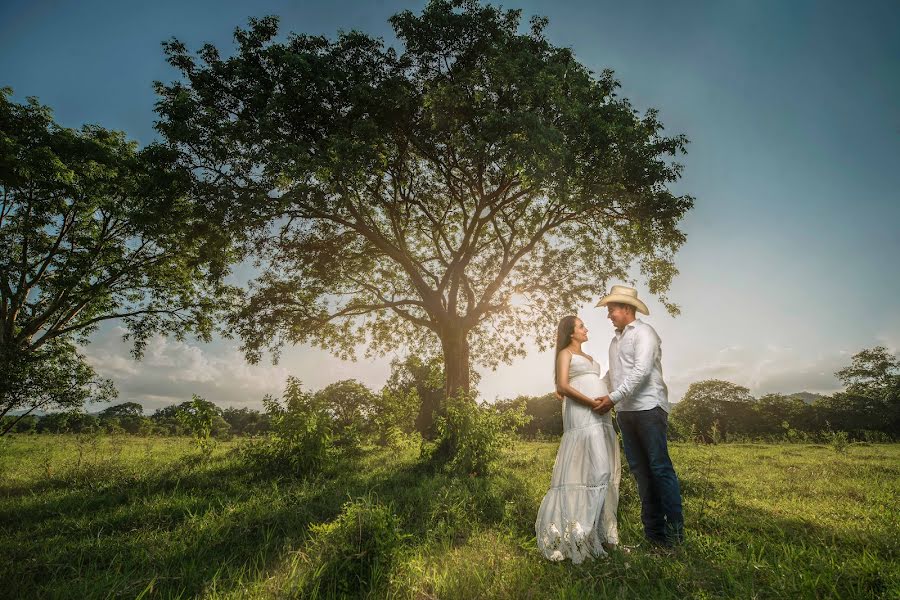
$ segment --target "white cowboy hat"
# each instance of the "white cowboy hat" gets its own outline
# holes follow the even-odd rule
[[[610,303],[621,303],[633,306],[640,312],[649,316],[649,311],[646,305],[638,299],[636,289],[630,287],[618,285],[614,285],[609,294],[605,296],[598,302],[596,306],[604,306]]]

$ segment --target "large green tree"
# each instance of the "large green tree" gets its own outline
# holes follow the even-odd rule
[[[287,343],[316,343],[347,356],[362,342],[372,354],[403,347],[442,352],[448,394],[469,389],[472,364],[494,367],[524,353],[526,338],[548,347],[557,318],[603,290],[610,279],[627,280],[630,269],[638,264],[648,290],[677,313],[665,294],[675,273],[674,254],[686,238],[677,225],[693,201],[668,189],[682,171],[672,159],[686,149],[683,135],[665,137],[655,109],[640,114],[620,95],[612,72],[593,73],[567,49],[552,45],[545,36],[546,19],[534,18],[526,31],[521,29],[521,13],[467,1],[431,0],[419,15],[406,11],[390,18],[398,41],[396,49],[355,30],[331,38],[294,34],[278,42],[276,18],[251,20],[249,28],[236,30],[237,51],[226,59],[210,44],[193,53],[175,39],[165,45],[169,62],[181,72],[179,81],[158,84],[158,129],[197,177],[197,191],[220,222],[255,252],[262,269],[230,323],[251,362]]]
[[[830,399],[829,406],[838,424],[833,426],[849,428],[881,430],[895,437],[900,435],[900,358],[883,346],[877,346],[870,349],[864,349],[852,356],[850,365],[836,372],[835,376],[847,387],[845,392],[836,394]]]
[[[837,371],[835,375],[846,387],[848,392],[878,398],[882,398],[894,388],[900,375],[900,359],[883,346],[877,346],[870,349],[864,349],[852,356],[850,365]]]
[[[747,388],[724,380],[705,380],[691,384],[681,401],[673,406],[672,417],[686,429],[694,427],[697,434],[706,439],[715,438],[714,429],[720,434],[733,433],[750,433],[753,427],[748,427],[754,420],[754,399]]]
[[[77,407],[89,399],[110,399],[110,390],[76,350],[102,322],[116,319],[125,326],[139,356],[148,337],[156,331],[182,336],[190,330],[205,338],[210,334],[216,298],[229,290],[221,283],[231,256],[217,244],[226,239],[196,211],[190,193],[192,182],[166,146],[155,144],[140,150],[121,133],[89,125],[78,130],[57,126],[49,109],[32,98],[23,104],[10,101],[11,89],[0,90],[0,418],[10,411]]]

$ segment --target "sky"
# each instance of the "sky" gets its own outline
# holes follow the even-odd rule
[[[549,17],[548,36],[553,43],[572,48],[577,58],[595,72],[612,67],[622,85],[621,92],[640,110],[657,107],[668,134],[685,133],[691,141],[682,178],[672,189],[697,199],[682,225],[689,238],[675,261],[680,271],[668,295],[683,311],[673,318],[637,284],[652,313],[647,318],[663,339],[663,368],[673,401],[681,398],[692,382],[715,378],[747,386],[756,397],[769,392],[832,392],[841,388],[833,374],[860,350],[882,344],[897,353],[900,344],[900,234],[900,5],[895,0],[863,2],[748,0],[679,2],[559,1],[506,3],[502,6]],[[89,123],[120,130],[144,145],[155,138],[152,81],[172,81],[177,73],[165,63],[160,42],[176,36],[194,50],[208,41],[230,54],[233,30],[252,16],[280,15],[282,31],[334,36],[337,31],[356,29],[394,41],[387,18],[405,8],[417,12],[424,3],[368,0],[151,2],[0,0],[0,86],[12,86],[17,102],[33,95],[53,109],[58,123],[73,128]],[[314,391],[341,379],[357,379],[376,390],[385,384],[392,356],[346,363],[317,348],[298,346],[285,351],[279,364],[246,365],[235,340],[217,338],[212,343],[155,338],[141,362],[131,360],[119,325],[112,322],[97,332],[83,351],[102,376],[112,377],[120,392],[117,402],[138,401],[149,410],[188,399],[195,393],[220,404],[260,408],[264,393],[279,393],[290,374]],[[495,371],[482,371],[479,392],[487,400],[548,393],[552,386],[552,354],[532,347],[525,358]],[[613,330],[603,311],[588,304],[578,310],[590,331],[585,350],[605,363]]]

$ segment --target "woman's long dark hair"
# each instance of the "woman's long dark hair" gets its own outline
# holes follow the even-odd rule
[[[571,315],[562,318],[558,324],[556,340],[556,349],[554,357],[554,384],[558,383],[557,367],[556,369],[559,352],[570,344],[572,335],[574,333],[577,316]]]

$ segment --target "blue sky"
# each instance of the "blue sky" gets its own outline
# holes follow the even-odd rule
[[[671,318],[650,298],[651,322],[663,338],[665,376],[676,401],[693,381],[720,377],[749,387],[752,393],[836,390],[840,385],[832,375],[858,350],[880,344],[896,352],[900,346],[900,271],[894,265],[900,255],[900,115],[900,5],[894,1],[857,3],[814,1],[622,2],[504,2],[504,6],[550,17],[549,36],[555,44],[572,47],[580,61],[595,71],[612,67],[623,85],[621,91],[640,109],[657,107],[669,133],[685,133],[691,141],[678,191],[696,196],[696,206],[683,223],[689,239],[678,257],[679,274],[669,296],[683,307],[680,317]],[[60,124],[75,127],[88,122],[123,131],[143,144],[154,138],[152,80],[171,80],[176,74],[165,63],[159,43],[173,36],[196,48],[205,41],[230,50],[232,31],[250,16],[281,15],[283,31],[333,35],[340,29],[358,29],[392,40],[387,18],[402,9],[419,10],[421,2],[356,1],[296,2],[266,0],[254,2],[66,2],[3,0],[0,4],[0,86],[12,86],[17,101],[33,95],[53,108]],[[379,389],[387,377],[389,357],[349,364],[316,349],[299,346],[286,352],[280,365],[247,366],[231,340],[209,344],[156,339],[143,362],[131,361],[114,325],[103,328],[85,350],[100,372],[114,378],[121,392],[119,401],[138,400],[150,408],[188,399],[193,392],[223,404],[258,406],[263,393],[278,391],[289,373],[314,389],[350,377]],[[486,399],[547,392],[552,356],[534,349],[526,359],[482,376],[480,391]],[[585,348],[606,362],[606,346],[613,330],[601,311],[587,306],[580,310],[592,338]]]

